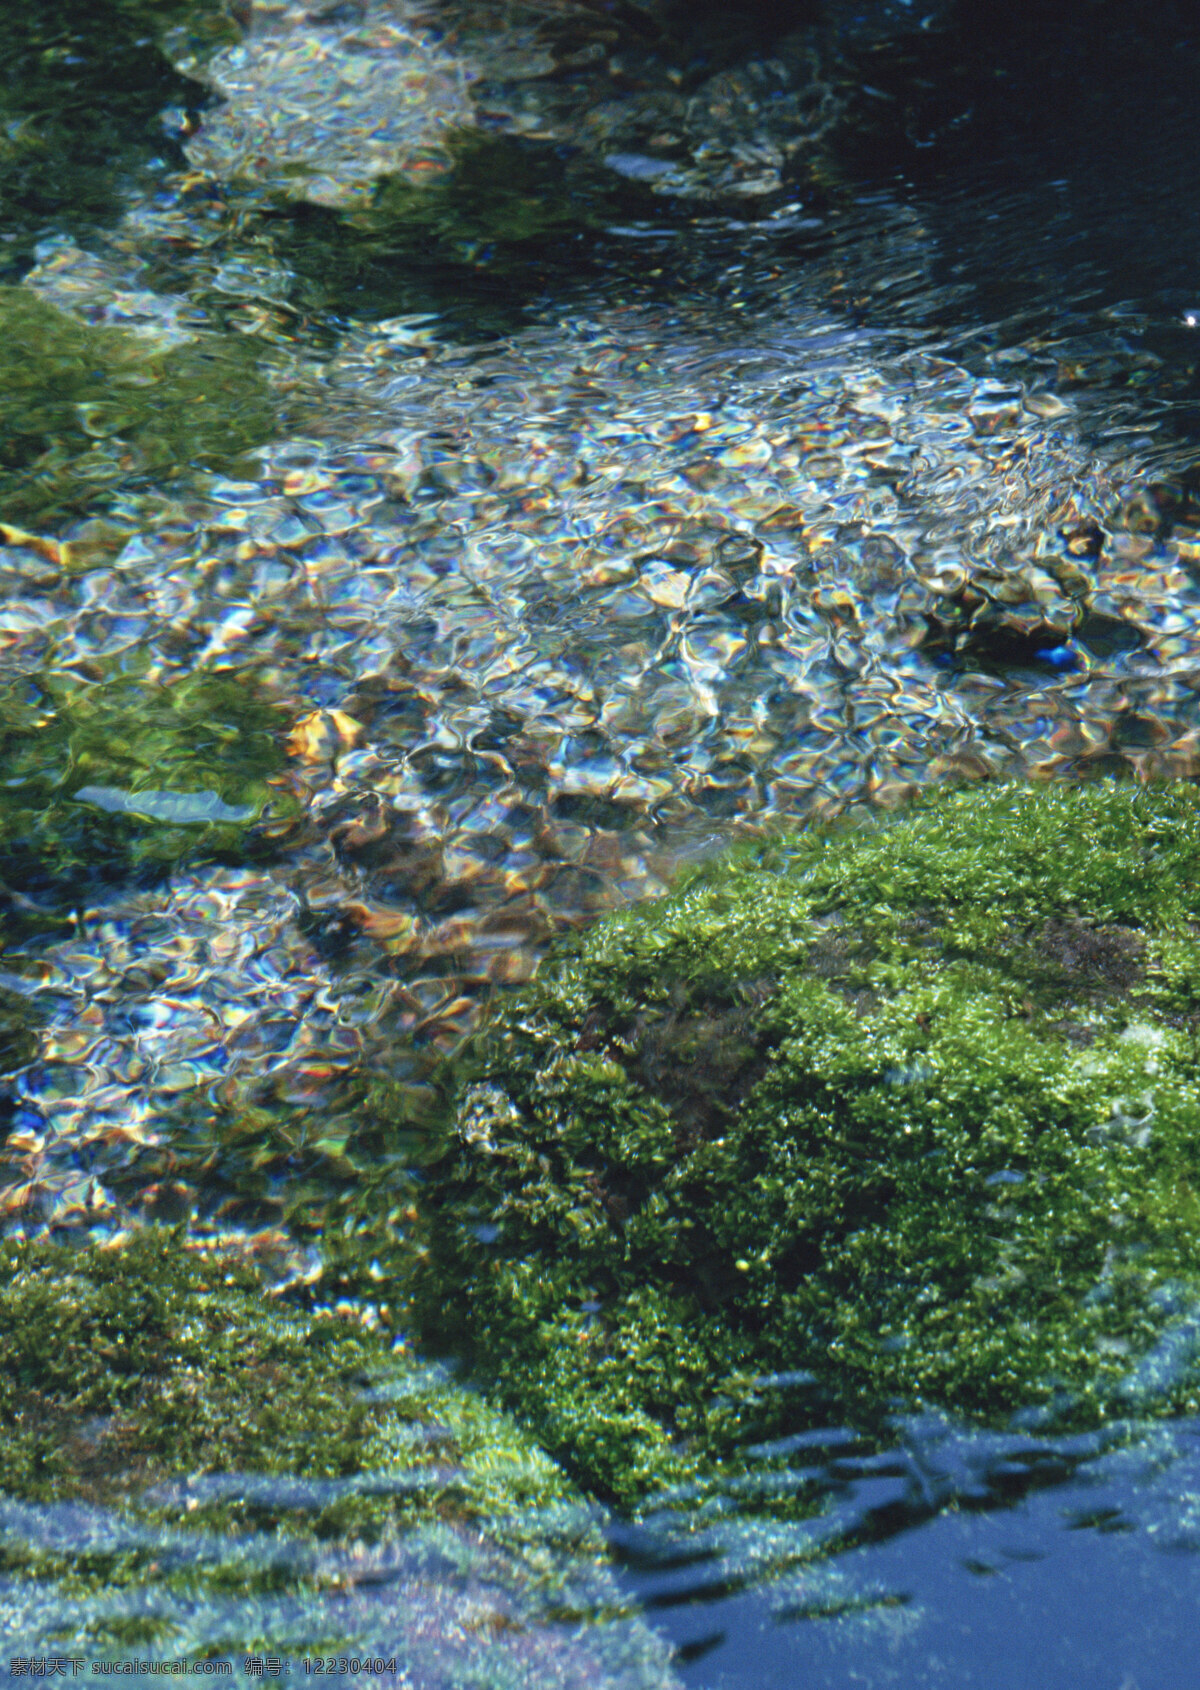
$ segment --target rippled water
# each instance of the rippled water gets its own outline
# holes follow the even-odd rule
[[[467,1029],[489,988],[527,977],[548,939],[565,926],[661,888],[673,865],[742,831],[866,802],[893,804],[930,779],[1113,768],[1189,773],[1195,764],[1190,681],[1200,604],[1190,573],[1191,529],[1145,533],[1135,455],[1083,445],[1069,404],[1030,382],[979,379],[938,355],[802,314],[796,302],[785,321],[734,336],[704,313],[616,310],[531,328],[511,348],[413,348],[377,326],[350,333],[324,369],[328,432],[263,448],[257,479],[219,480],[140,527],[110,562],[37,580],[37,595],[9,599],[10,668],[28,675],[134,660],[155,698],[194,671],[253,678],[292,718],[282,784],[302,809],[273,825],[297,842],[274,867],[177,877],[170,888],[108,898],[68,941],[41,945],[27,993],[54,1006],[45,1060],[21,1081],[26,1205],[87,1183],[93,1209],[132,1157],[157,1178],[134,1122],[152,1112],[151,1143],[169,1141],[171,1115],[195,1087],[309,1103],[368,1055],[414,1086]],[[74,782],[70,805],[203,825],[237,809],[202,789],[173,802],[137,770],[133,797],[109,781]],[[1064,539],[1091,521],[1112,530],[1101,557],[1077,563]],[[50,262],[46,281],[61,298],[73,273],[69,250]],[[151,1009],[113,987],[137,964]]]
[[[479,234],[477,156],[454,138],[480,115],[511,139],[510,172],[567,116],[514,95],[537,42],[518,32],[498,69],[462,29],[432,34],[405,8],[337,7],[320,16],[264,5],[246,42],[225,22],[174,37],[159,66],[157,154],[130,162],[81,218],[25,187],[11,229],[16,290],[144,349],[250,350],[255,373],[226,390],[246,432],[187,445],[187,399],[166,429],[168,366],[119,357],[120,379],[165,396],[137,426],[81,388],[72,419],[40,418],[18,470],[30,513],[0,530],[0,651],[15,822],[0,827],[8,941],[2,987],[35,1029],[9,1079],[0,1207],[13,1229],[107,1236],[146,1220],[187,1221],[193,1240],[253,1252],[279,1281],[363,1293],[329,1242],[371,1202],[392,1202],[436,1106],[439,1077],[494,991],[528,978],[556,933],[663,888],[676,867],[745,833],[903,798],[929,782],[998,776],[1195,775],[1200,764],[1194,697],[1200,601],[1187,245],[1149,204],[1128,223],[1093,186],[1103,105],[1011,52],[1025,125],[1008,132],[966,71],[924,110],[907,34],[877,98],[914,101],[907,154],[845,142],[839,169],[787,150],[776,71],[706,82],[678,121],[737,130],[716,162],[632,124],[632,99],[587,107],[561,149],[573,174],[515,194],[490,242]],[[674,1647],[677,1679],[696,1686],[1112,1684],[1114,1690],[1185,1684],[1194,1480],[1191,1427],[1089,1448],[904,1425],[894,1456],[864,1458],[847,1432],[816,1443],[790,1480],[829,1503],[815,1525],[764,1524],[734,1496],[611,1532],[626,1591]],[[1166,170],[1187,128],[1167,17],[1125,87],[1104,51],[1094,73],[1130,126],[1154,87],[1157,142],[1115,150],[1124,197]],[[416,1683],[509,1682],[476,1658],[445,1668],[416,1646],[439,1596],[405,1563],[414,1593],[377,1624],[369,1578],[340,1623],[387,1653],[408,1637]],[[13,1504],[2,1528],[12,1542],[88,1541],[145,1528]],[[363,1076],[387,1084],[399,1143],[373,1138]],[[576,1684],[603,1667],[549,1648],[536,1682]],[[8,1636],[43,1624],[42,1591],[7,1591]],[[843,44],[860,71],[880,45],[849,20]],[[449,183],[438,212],[404,223],[430,181]],[[791,112],[819,140],[834,121],[824,105]],[[252,1537],[186,1554],[266,1554]],[[397,199],[381,234],[379,179]],[[296,1597],[268,1622],[291,1635]],[[234,692],[189,695],[196,675]],[[251,824],[249,852],[221,832]]]
[[[742,1532],[720,1523],[676,1536],[660,1518],[615,1536],[633,1587],[675,1645],[682,1682],[734,1690],[802,1686],[938,1687],[965,1683],[995,1690],[1016,1685],[1185,1687],[1194,1679],[1196,1428],[1192,1423],[1106,1453],[1091,1440],[1043,1445],[1033,1439],[971,1437],[939,1423],[906,1425],[895,1452],[861,1458],[850,1436],[813,1437],[807,1477],[831,1496],[821,1531],[840,1544],[830,1569],[816,1554],[756,1595],[742,1592],[748,1556]]]

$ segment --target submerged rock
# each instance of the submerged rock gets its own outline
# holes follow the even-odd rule
[[[188,465],[228,466],[277,431],[278,424],[270,390],[247,343],[212,335],[187,340],[172,325],[140,323],[136,329],[84,322],[24,286],[0,287],[0,420],[6,437],[0,464],[0,515],[7,521],[47,521],[92,508],[136,474],[169,477]]]
[[[792,160],[811,155],[846,109],[846,98],[831,81],[813,30],[793,30],[763,59],[754,32],[690,25],[657,4],[606,13],[588,6],[521,9],[488,3],[441,8],[434,30],[427,9],[396,1],[314,10],[291,0],[273,0],[254,9],[245,41],[215,53],[201,51],[180,59],[179,69],[209,85],[222,98],[184,143],[190,164],[217,179],[257,185],[293,199],[345,210],[364,204],[375,182],[395,177],[419,187],[445,169],[447,142],[456,129],[500,130],[576,148],[598,159],[638,159],[651,168],[620,172],[652,183],[654,192],[691,199],[753,199],[779,191]]]
[[[889,822],[793,835],[701,870],[669,898],[604,920],[570,945],[499,1013],[459,1101],[453,1138],[422,1186],[423,1233],[410,1278],[413,1317],[432,1340],[470,1352],[476,1374],[596,1491],[634,1505],[664,1486],[736,1469],[769,1441],[844,1422],[880,1432],[895,1413],[936,1409],[1003,1426],[1016,1413],[1078,1426],[1128,1412],[1196,1411],[1198,1087],[1200,798],[1193,786],[1099,785],[1042,791],[1005,785],[941,796]]]
[[[190,857],[240,857],[262,851],[246,827],[269,809],[280,822],[296,805],[276,789],[286,761],[282,742],[287,714],[252,673],[179,676],[121,673],[117,661],[90,659],[75,669],[52,669],[0,683],[1,741],[8,777],[0,794],[0,879],[18,884],[50,914],[69,908],[91,889],[143,865],[163,868]]]
[[[362,202],[382,176],[438,172],[446,130],[469,120],[465,68],[437,47],[435,36],[408,17],[408,8],[385,5],[313,9],[288,3],[256,6],[249,38],[216,54],[185,58],[181,67],[206,82],[221,99],[185,145],[193,167],[223,181],[240,181],[318,204],[346,208]]]
[[[670,1690],[669,1650],[640,1622],[620,1618],[597,1519],[554,1466],[506,1417],[345,1317],[296,1315],[266,1300],[253,1272],[226,1259],[185,1252],[171,1235],[145,1233],[119,1247],[85,1250],[10,1242],[0,1250],[0,1335],[6,1360],[0,1391],[0,1524],[6,1561],[4,1636],[82,1658],[205,1658],[255,1652],[352,1655],[357,1680],[418,1687],[590,1685],[607,1690]]]

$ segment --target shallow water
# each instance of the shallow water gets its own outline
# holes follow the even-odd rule
[[[616,1535],[632,1586],[676,1647],[682,1682],[722,1690],[808,1686],[1005,1686],[1186,1686],[1194,1677],[1193,1623],[1198,1593],[1194,1512],[1197,1474],[1196,1425],[1187,1422],[1106,1452],[1096,1438],[1062,1442],[966,1434],[937,1421],[909,1423],[894,1451],[857,1460],[852,1441],[813,1438],[813,1473],[831,1495],[821,1532],[846,1544],[832,1559],[832,1577],[819,1560],[752,1595],[738,1589],[746,1556],[736,1525],[674,1536],[661,1520]]]
[[[274,419],[254,437],[158,453],[154,434],[79,400],[81,442],[39,422],[35,515],[3,531],[0,635],[16,793],[45,815],[43,833],[0,832],[10,937],[2,986],[34,1016],[38,1050],[8,1080],[3,1211],[14,1229],[107,1235],[145,1220],[186,1221],[195,1240],[242,1249],[332,1300],[346,1290],[328,1244],[346,1219],[401,1192],[445,1067],[494,991],[527,978],[557,932],[662,889],[675,867],[744,833],[902,798],[928,782],[989,776],[1195,775],[1199,549],[1185,253],[1148,192],[1136,262],[1096,207],[1094,128],[1040,120],[984,160],[951,110],[925,163],[848,147],[835,182],[790,170],[768,120],[749,153],[663,172],[611,115],[592,156],[582,127],[558,194],[580,217],[509,209],[489,243],[463,210],[474,180],[446,138],[476,110],[514,110],[509,83],[452,29],[439,39],[403,8],[349,8],[315,20],[284,5],[261,9],[248,42],[209,18],[155,61],[164,116],[148,158],[143,113],[116,112],[132,151],[82,218],[22,182],[12,280],[96,328],[125,328],[146,346],[250,349]],[[1194,1456],[1186,1425],[1102,1454],[906,1427],[895,1460],[825,1452],[796,1478],[829,1504],[817,1526],[767,1528],[717,1497],[714,1518],[612,1531],[626,1589],[674,1647],[677,1678],[692,1685],[1184,1684]],[[492,1668],[420,1655],[421,1594],[380,1623],[362,1591],[338,1623],[385,1652],[407,1636],[418,1684],[473,1682]],[[420,181],[450,180],[440,216],[400,238],[369,223],[378,178]],[[235,684],[266,716],[190,712],[178,689],[195,673]],[[11,1514],[5,1533],[26,1543],[110,1531],[104,1520]],[[363,1074],[388,1081],[400,1138],[381,1146],[363,1111]],[[544,1682],[581,1683],[597,1669],[549,1649]],[[514,169],[558,112],[515,123]],[[229,773],[251,731],[269,735],[272,756]],[[43,1618],[9,1591],[13,1640]],[[254,820],[249,861],[219,832]],[[1162,162],[1122,153],[1128,183]],[[1165,62],[1150,54],[1124,112]],[[292,1636],[295,1597],[269,1623]],[[239,387],[250,429],[262,397]]]

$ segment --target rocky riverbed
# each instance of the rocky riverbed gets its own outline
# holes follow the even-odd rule
[[[274,1099],[309,1106],[370,1058],[411,1089],[415,1124],[433,1066],[464,1037],[492,988],[526,978],[555,932],[662,888],[676,864],[739,834],[870,804],[895,805],[930,781],[1101,774],[1188,775],[1197,765],[1191,705],[1200,596],[1191,576],[1200,533],[1120,451],[1085,445],[1073,406],[1038,373],[981,379],[943,357],[792,308],[786,321],[734,334],[703,308],[610,310],[534,326],[502,346],[441,347],[402,323],[353,330],[324,363],[293,361],[289,389],[325,403],[324,430],[266,445],[236,478],[217,478],[63,542],[9,536],[6,666],[60,732],[26,730],[27,779],[49,779],[68,814],[159,837],[173,821],[175,849],[250,829],[259,865],[189,870],[132,895],[93,880],[52,894],[70,939],[40,943],[15,989],[47,1013],[43,1057],[14,1080],[23,1115],[8,1211],[40,1222],[122,1217],[178,1160],[174,1120]],[[235,791],[217,738],[206,761],[169,749],[170,724],[186,727],[185,690],[203,675],[265,711],[278,755]],[[59,304],[140,297],[65,248],[22,284]],[[79,759],[90,711],[137,741],[139,712],[156,712],[150,750],[119,765],[100,744]],[[223,732],[249,744],[235,707]]]

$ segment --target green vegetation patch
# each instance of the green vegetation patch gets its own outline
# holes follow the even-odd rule
[[[644,212],[648,195],[595,163],[542,142],[464,128],[448,135],[446,167],[419,185],[403,174],[381,179],[367,207],[347,214],[281,200],[261,225],[283,261],[300,275],[303,301],[311,308],[348,314],[364,320],[401,313],[435,313],[451,326],[472,324],[497,333],[510,330],[522,307],[552,279],[575,278],[595,264],[594,237],[607,224]]]
[[[174,1233],[148,1230],[107,1248],[19,1242],[0,1244],[0,1487],[7,1493],[0,1544],[8,1615],[49,1652],[155,1656],[350,1652],[366,1659],[365,1680],[511,1688],[583,1682],[662,1690],[671,1682],[664,1647],[636,1623],[584,1637],[578,1619],[617,1606],[597,1527],[559,1470],[504,1415],[347,1317],[300,1314],[267,1297],[250,1266],[187,1251]],[[376,1657],[396,1657],[390,1670],[370,1671]]]
[[[202,672],[159,679],[147,674],[112,674],[93,681],[66,670],[8,683],[0,692],[0,754],[6,773],[0,792],[0,881],[52,911],[101,880],[120,877],[139,866],[160,867],[193,859],[243,855],[270,846],[267,829],[252,828],[267,808],[282,822],[291,801],[270,783],[285,768],[288,713],[246,674]]]
[[[443,1484],[435,1509],[461,1519],[480,1519],[500,1506],[563,1501],[570,1488],[550,1462],[529,1449],[513,1428],[468,1393],[450,1391],[435,1372],[393,1359],[389,1344],[349,1318],[300,1315],[267,1298],[252,1267],[187,1251],[176,1233],[147,1228],[120,1246],[76,1246],[10,1241],[0,1245],[0,1333],[7,1362],[0,1385],[0,1487],[26,1500],[121,1502],[168,1478],[226,1473],[282,1474],[297,1479],[333,1479],[392,1467],[402,1447],[405,1466],[435,1469],[480,1460],[469,1484],[459,1475]],[[431,1512],[431,1498],[415,1486],[394,1497],[351,1491],[316,1512],[312,1528],[377,1536],[384,1522]],[[215,1490],[203,1524],[231,1527],[261,1518],[265,1504]],[[418,1424],[436,1410],[446,1435],[414,1450],[401,1428]]]
[[[31,288],[0,286],[0,518],[10,522],[41,522],[92,506],[108,491],[140,475],[175,473],[192,467],[229,465],[277,432],[277,406],[245,338],[209,335],[177,344],[117,327],[84,323],[40,298]]]
[[[215,0],[54,0],[54,4],[0,7],[0,193],[10,264],[27,263],[35,244],[49,233],[68,231],[80,236],[119,219],[128,190],[184,162],[163,130],[160,114],[167,107],[198,107],[208,99],[205,91],[174,70],[159,46],[166,31],[186,30],[197,48],[237,39],[238,32],[226,8]]]
[[[996,787],[940,797],[882,824],[809,832],[704,869],[665,900],[608,918],[571,944],[498,1014],[462,1091],[449,1148],[426,1172],[410,1289],[414,1319],[432,1341],[469,1354],[476,1375],[594,1490],[632,1506],[661,1486],[772,1459],[763,1441],[844,1420],[881,1433],[894,1412],[932,1407],[1002,1425],[1017,1410],[1070,1426],[1132,1412],[1195,1411],[1200,1330],[1200,797],[1193,786],[1096,785],[1074,791]]]

